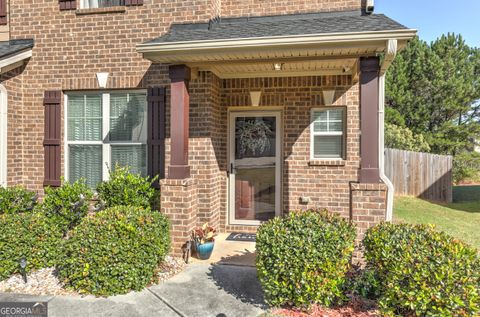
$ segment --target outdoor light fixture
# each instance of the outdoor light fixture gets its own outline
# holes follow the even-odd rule
[[[272,66],[274,66],[274,70],[276,71],[280,71],[284,69],[283,68],[284,64],[282,63],[276,63]]]
[[[253,107],[259,106],[261,96],[262,92],[261,90],[257,91],[250,91],[251,102]]]
[[[322,91],[324,103],[326,105],[332,105],[333,103],[335,94],[335,90],[324,90]]]
[[[20,266],[21,270],[21,274],[25,283],[27,283],[26,269],[27,263],[27,262],[25,258],[26,257],[22,257],[19,261]]]

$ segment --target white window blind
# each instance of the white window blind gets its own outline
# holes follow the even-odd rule
[[[332,158],[339,159],[344,157],[344,108],[337,108],[333,109],[316,109],[312,110],[311,137],[311,158],[313,159]]]
[[[81,3],[81,8],[100,8],[105,7],[120,6],[125,5],[125,0],[82,0]]]
[[[115,165],[129,166],[131,172],[143,175],[147,175],[147,129],[146,92],[87,93],[67,94],[66,129],[66,152],[67,177],[71,182],[84,177],[88,185],[93,188],[101,181],[108,179],[109,169],[114,169]]]

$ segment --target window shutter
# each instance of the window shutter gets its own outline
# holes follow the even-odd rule
[[[143,5],[143,0],[125,0],[125,5],[128,6],[138,6]]]
[[[153,87],[148,89],[147,102],[148,130],[147,145],[148,149],[147,166],[148,175],[151,177],[158,175],[160,179],[164,178],[165,170],[165,140],[166,96],[164,87]],[[159,188],[159,183],[158,180],[153,184],[155,188]]]
[[[57,187],[61,185],[61,145],[61,91],[45,91],[44,96],[44,143],[43,141],[44,149],[44,186],[48,186]]]
[[[59,0],[60,10],[76,10],[76,0]]]
[[[7,25],[7,0],[0,0],[0,25]]]

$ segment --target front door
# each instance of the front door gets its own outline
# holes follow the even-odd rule
[[[229,184],[230,188],[229,193],[229,224],[255,225],[272,218],[280,213],[280,183],[281,127],[280,112],[262,111],[245,111],[243,112],[230,112],[229,134],[230,138],[229,167],[230,171]]]

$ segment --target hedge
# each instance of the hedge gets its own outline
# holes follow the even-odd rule
[[[101,296],[126,293],[132,290],[141,290],[151,281],[158,263],[162,261],[169,250],[170,243],[169,228],[169,223],[166,217],[158,212],[131,206],[119,206],[106,209],[94,215],[89,215],[76,227],[70,232],[71,236],[65,243],[59,267],[59,276],[68,286],[82,293],[88,293]]]
[[[20,186],[9,187],[5,188],[0,186],[0,214],[17,213],[28,212],[32,211],[36,204],[37,200],[37,196],[35,192],[27,190]]]
[[[418,316],[478,316],[480,312],[480,261],[476,249],[465,244],[442,232],[436,232],[432,226],[419,225],[382,223],[368,230],[364,239],[365,253],[368,268],[374,272],[378,279],[380,290],[379,304],[382,311],[387,315]]]
[[[19,261],[23,256],[27,261],[26,272],[35,269],[54,266],[58,261],[62,239],[62,232],[60,227],[52,221],[43,215],[35,213],[15,213],[11,214],[0,214],[0,280],[7,279],[11,274],[20,273]]]
[[[289,306],[304,307],[315,303],[327,306],[332,305],[343,298],[342,288],[345,281],[345,275],[349,268],[356,236],[356,230],[354,225],[340,217],[324,211],[309,210],[304,212],[291,212],[284,218],[275,218],[262,225],[257,232],[256,248],[257,252],[256,265],[259,279],[263,287],[267,303],[273,306]]]

